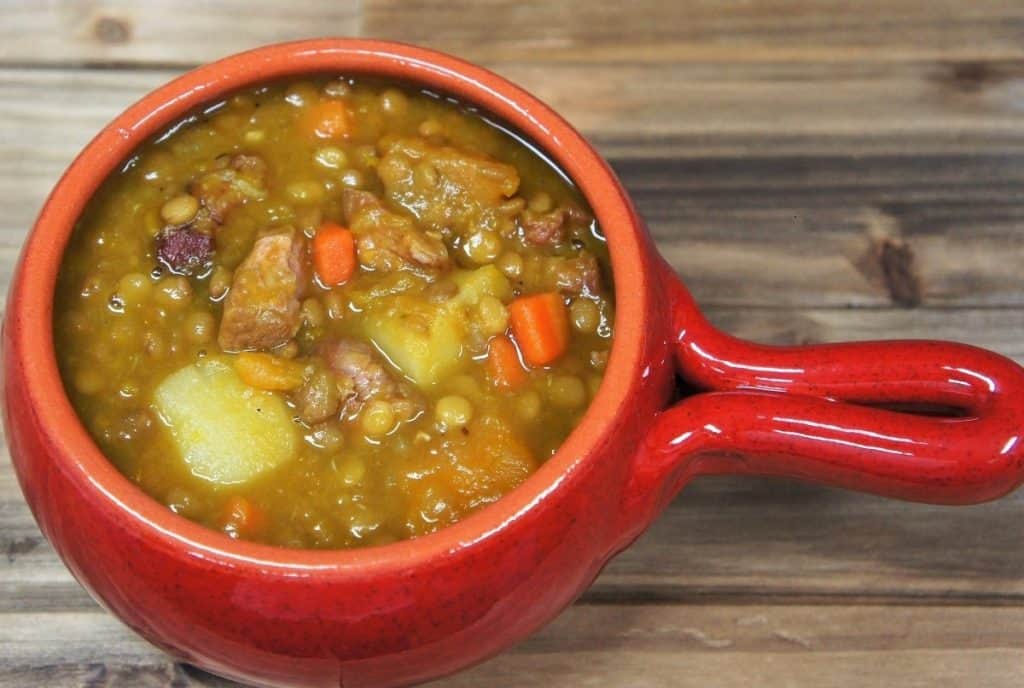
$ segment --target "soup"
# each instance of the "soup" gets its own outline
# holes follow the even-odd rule
[[[551,456],[582,416],[602,380],[613,330],[612,285],[604,236],[572,183],[531,147],[471,109],[445,98],[381,82],[323,77],[253,88],[185,118],[143,147],[101,186],[78,222],[62,262],[55,303],[54,328],[59,366],[71,402],[96,443],[125,476],[176,513],[231,536],[288,547],[338,548],[380,544],[433,532],[502,497]]]

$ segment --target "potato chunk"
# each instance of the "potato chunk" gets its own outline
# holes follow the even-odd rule
[[[279,396],[247,386],[230,365],[221,360],[209,359],[190,365],[171,374],[155,389],[154,398],[156,409],[162,417],[181,456],[195,476],[221,486],[248,482],[294,457],[299,447],[297,432],[286,405]]]
[[[407,377],[420,387],[430,387],[445,375],[456,369],[462,360],[465,334],[465,325],[460,314],[449,309],[446,304],[431,303],[418,295],[403,294],[394,298],[387,307],[370,312],[365,321],[366,333],[388,358]]]
[[[486,296],[492,296],[503,302],[511,301],[513,295],[511,286],[508,279],[493,265],[487,265],[471,271],[458,271],[451,277],[458,287],[458,291],[455,301],[461,304],[475,306]]]
[[[451,276],[456,292],[445,301],[438,303],[425,298],[421,294],[403,293],[387,301],[387,305],[370,311],[365,320],[365,332],[388,358],[406,376],[422,388],[431,387],[444,376],[453,372],[465,361],[467,337],[471,329],[480,327],[480,304],[487,296],[502,301],[512,298],[512,290],[507,278],[491,264],[472,271],[457,271]]]

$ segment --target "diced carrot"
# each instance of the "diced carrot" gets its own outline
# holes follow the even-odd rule
[[[512,301],[509,307],[510,319],[512,331],[527,363],[535,367],[549,364],[561,356],[567,349],[569,341],[569,324],[567,312],[561,296],[556,293],[550,292],[521,297]]]
[[[340,284],[350,279],[355,272],[357,265],[357,256],[355,242],[352,232],[336,224],[327,222],[319,227],[312,241],[312,254],[315,271],[321,282],[328,287]]]
[[[352,115],[346,104],[341,100],[328,99],[310,106],[303,118],[303,125],[307,132],[314,137],[334,140],[347,138],[352,134],[353,126]]]
[[[489,377],[495,386],[505,389],[514,390],[522,386],[527,380],[527,374],[520,361],[515,345],[508,337],[502,335],[494,338],[489,342],[486,366]]]
[[[240,537],[248,537],[259,533],[265,525],[265,516],[262,510],[245,497],[234,495],[226,503],[222,518],[222,525],[225,530]]]

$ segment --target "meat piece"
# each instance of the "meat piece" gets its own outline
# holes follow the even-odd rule
[[[167,228],[156,239],[156,253],[158,260],[172,272],[181,275],[190,275],[203,272],[210,267],[214,250],[214,244],[212,236],[191,229],[187,227]]]
[[[214,249],[213,233],[224,222],[229,211],[251,198],[261,199],[265,194],[266,163],[259,156],[238,154],[218,157],[213,170],[202,175],[190,185],[189,191],[199,202],[199,207],[190,220],[182,225],[166,225],[155,241],[157,259],[175,273],[187,276],[202,271],[210,266]]]
[[[570,201],[565,203],[562,208],[566,216],[567,222],[571,224],[588,225],[594,220],[593,216],[587,211],[575,203]]]
[[[337,416],[343,399],[348,399],[355,394],[354,387],[350,379],[339,380],[332,372],[325,370],[318,370],[305,381],[303,385],[291,395],[291,399],[301,420],[311,426]]]
[[[374,270],[389,272],[407,268],[431,271],[441,271],[449,268],[451,263],[446,246],[440,239],[428,236],[414,229],[410,223],[397,223],[392,220],[401,216],[384,217],[382,213],[374,213],[378,216],[369,220],[375,224],[367,231],[357,233],[357,251],[360,264]]]
[[[289,232],[262,237],[257,240],[249,254],[234,272],[232,285],[225,300],[218,338],[221,348],[227,351],[271,349],[283,344],[295,336],[300,326],[300,297],[307,278],[305,247],[301,236]]]
[[[520,224],[523,230],[523,235],[527,242],[534,245],[552,245],[560,243],[565,239],[565,233],[566,212],[561,207],[546,213],[540,214],[524,211],[520,216]]]
[[[398,381],[387,368],[385,364],[369,345],[352,339],[341,339],[321,344],[318,350],[333,372],[340,378],[342,386],[350,385],[351,393],[341,402],[341,414],[346,417],[356,415],[366,402],[376,399],[391,402],[397,419],[404,420],[411,419],[423,410],[423,402],[407,383]]]
[[[228,159],[227,167],[252,178],[257,179],[262,183],[267,171],[267,164],[260,156],[251,154],[236,154]]]
[[[231,156],[221,156],[215,163],[214,169],[202,175],[189,186],[189,192],[199,200],[201,206],[192,225],[201,230],[211,231],[224,222],[229,212],[249,199],[261,200],[266,194],[266,182],[267,166],[261,157],[255,155],[238,154]]]
[[[570,226],[585,226],[590,224],[593,220],[592,216],[577,204],[570,201],[546,213],[538,213],[528,210],[521,212],[519,216],[519,222],[523,231],[523,235],[527,242],[536,245],[554,245],[565,241]]]
[[[419,272],[434,272],[448,269],[451,265],[447,247],[441,239],[419,230],[410,218],[387,209],[380,200],[368,192],[360,191],[347,191],[343,196],[343,207],[350,227],[356,238],[358,258],[360,265],[379,271],[388,272],[409,269]]]
[[[371,192],[356,189],[344,188],[342,195],[342,209],[346,222],[351,224],[359,213],[368,208],[383,208],[383,204],[381,200]]]
[[[189,191],[199,202],[199,207],[192,219],[182,225],[167,225],[156,239],[156,257],[173,272],[184,275],[191,275],[209,267],[214,248],[213,233],[224,222],[229,211],[251,198],[259,199],[265,195],[266,164],[259,156],[238,154],[233,156],[223,156],[216,161],[214,169],[202,175],[189,186]]]
[[[551,258],[552,263],[549,269],[549,273],[555,276],[555,287],[564,293],[570,295],[578,295],[585,294],[596,295],[600,293],[602,284],[600,267],[596,257],[587,251],[581,251],[577,256],[564,258]]]
[[[516,168],[485,155],[432,144],[420,138],[411,137],[391,140],[377,167],[378,175],[382,181],[389,199],[409,211],[426,227],[438,231],[451,230],[465,236],[481,227],[494,227],[518,210],[507,202],[518,190],[520,179]]]

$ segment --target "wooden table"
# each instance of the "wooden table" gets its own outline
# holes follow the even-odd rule
[[[570,4],[516,0],[365,0],[361,2],[152,0],[144,3],[5,0],[0,6],[0,272],[5,286],[23,238],[45,195],[77,150],[112,116],[148,90],[194,64],[259,44],[324,34],[386,37],[434,46],[485,64],[544,98],[589,136],[616,168],[648,221],[658,243],[715,321],[739,335],[765,342],[792,343],[887,337],[944,337],[980,344],[1024,361],[1024,4],[1017,0],[615,0]],[[611,563],[589,592],[550,626],[508,653],[439,685],[708,687],[1019,686],[1024,678],[1024,494],[984,506],[949,510],[774,480],[704,480],[687,488],[645,537]],[[6,461],[0,463],[0,685],[223,685],[227,682],[169,660],[107,615],[75,583],[37,531]]]

